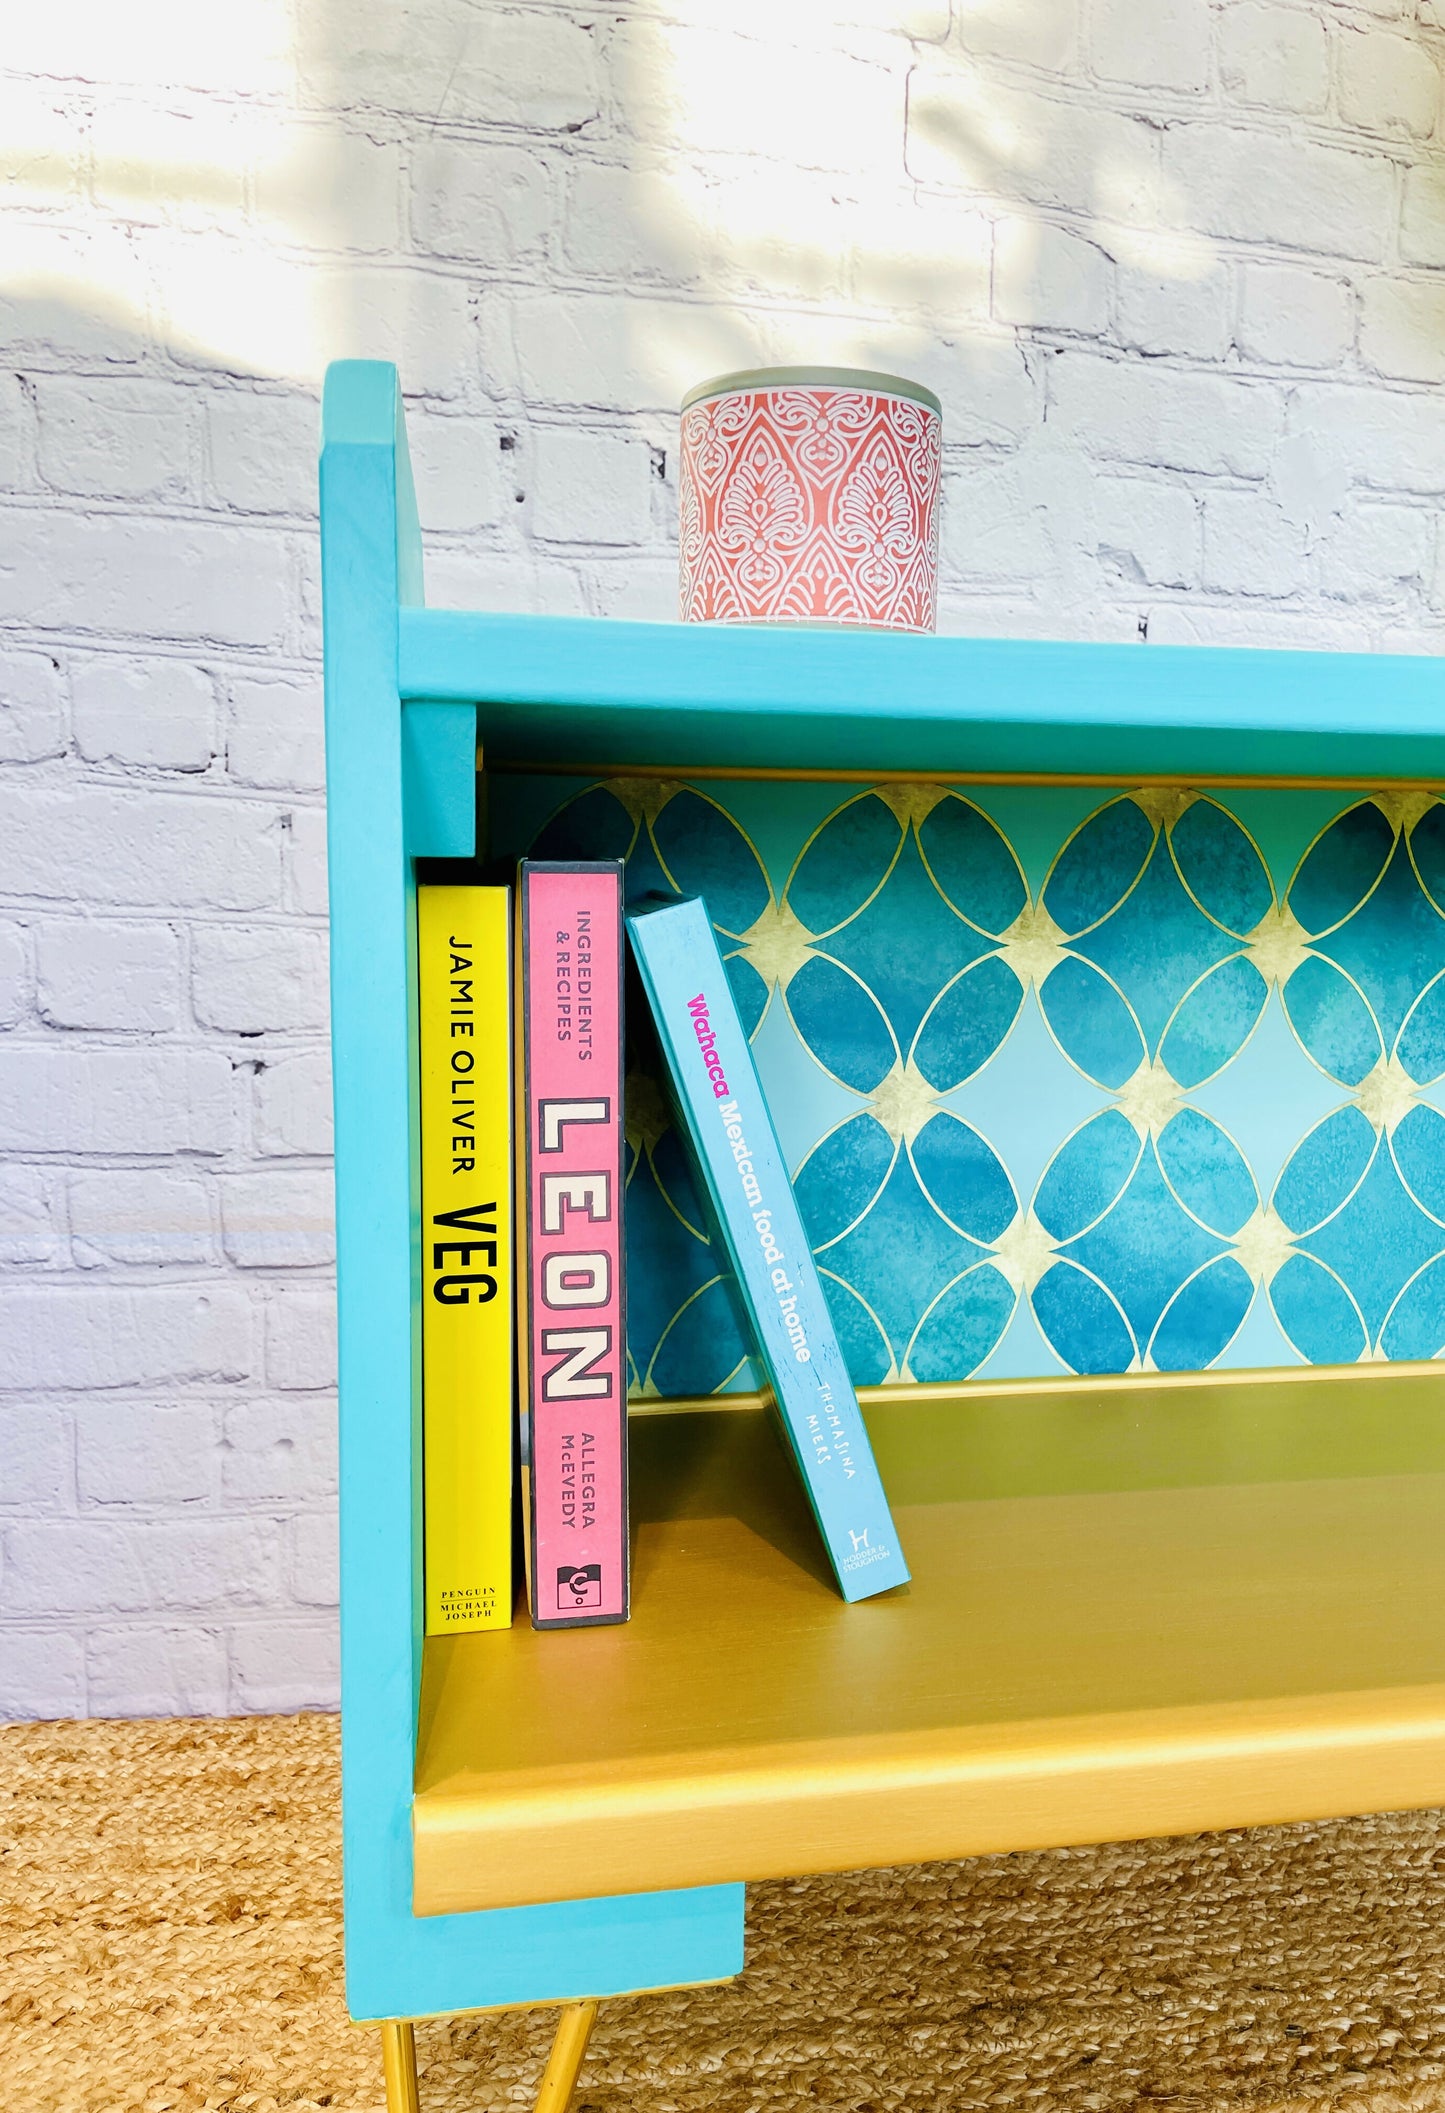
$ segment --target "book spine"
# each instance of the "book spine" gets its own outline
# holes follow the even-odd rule
[[[528,1428],[524,1441],[529,1583],[533,1622],[538,1629],[624,1622],[629,1608],[624,1247],[623,1236],[622,869],[620,863],[570,864],[523,862],[519,877],[520,1026],[523,1048],[524,1190],[526,1231],[525,1400]]]
[[[509,890],[491,887],[421,886],[417,896],[422,1240],[422,1387],[425,1617],[428,1635],[510,1626],[513,1606],[514,1249],[513,1240]]]
[[[690,1140],[781,1414],[844,1598],[863,1599],[907,1581],[909,1576],[772,1122],[704,903],[688,901],[629,917],[629,931]]]

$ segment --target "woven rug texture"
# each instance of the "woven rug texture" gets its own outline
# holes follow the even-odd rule
[[[1019,1854],[750,1888],[747,1969],[735,1984],[603,2005],[574,2113],[765,2113],[804,2105],[841,2113],[1018,2107],[1097,2113],[1166,2106],[1192,2113],[1345,2104],[1373,2113],[1445,2113],[1445,1813],[1409,1814],[1082,1850]],[[341,1966],[338,1735],[334,1718],[309,1717],[9,1726],[0,1731],[0,2113],[382,2113],[378,2034],[347,2022]],[[531,2105],[556,2014],[538,2010],[419,2025],[422,2113],[486,2113]]]

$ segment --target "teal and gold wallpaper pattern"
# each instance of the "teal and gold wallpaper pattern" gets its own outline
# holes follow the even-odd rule
[[[702,894],[713,916],[849,1363],[857,1384],[1433,1358],[1445,1342],[1445,808],[1433,793],[1014,786],[514,778],[494,781],[492,850],[505,855],[625,857],[630,894]],[[674,1397],[758,1385],[725,1275],[669,1118],[638,1000],[630,1020],[629,1331],[635,1392]]]

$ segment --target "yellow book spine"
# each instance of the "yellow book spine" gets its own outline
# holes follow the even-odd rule
[[[514,1216],[512,1185],[510,892],[502,887],[424,886],[418,889],[418,958],[423,1316],[422,1329],[425,1606],[428,1635],[511,1626],[513,1604]]]

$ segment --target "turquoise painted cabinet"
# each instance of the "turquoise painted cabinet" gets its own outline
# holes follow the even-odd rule
[[[975,641],[823,632],[709,629],[427,611],[397,376],[389,365],[343,362],[327,376],[321,469],[340,1323],[343,1720],[348,1995],[356,2017],[396,2018],[725,1978],[741,1967],[743,1896],[739,1883],[556,1903],[557,1869],[538,1870],[539,1905],[416,1918],[412,1912],[412,1799],[421,1675],[417,1246],[412,940],[416,860],[473,854],[477,749],[512,778],[493,848],[516,851],[584,798],[589,777],[669,766],[671,790],[604,792],[620,855],[669,857],[663,812],[690,771],[715,773],[706,797],[732,830],[717,870],[736,891],[735,952],[788,990],[789,1013],[764,1051],[788,1131],[788,1078],[798,1083],[794,1165],[816,1154],[831,1193],[878,1144],[846,1096],[870,1095],[884,1138],[915,1145],[923,1127],[909,1093],[952,1095],[960,1035],[1015,1036],[1043,951],[1088,956],[1079,934],[1098,926],[1091,965],[1125,997],[1110,1040],[1063,980],[1042,1000],[1016,1075],[1059,1058],[1077,1102],[1056,1107],[1050,1166],[1090,1121],[1160,1130],[1156,1062],[1178,1089],[1192,1064],[1240,1062],[1266,957],[1269,827],[1248,815],[1249,783],[1312,782],[1322,828],[1351,809],[1362,785],[1411,787],[1445,780],[1445,711],[1436,664],[1422,659]],[[1036,1374],[1127,1369],[1132,1359],[1182,1371],[1223,1358],[1244,1275],[1283,1258],[1241,1250],[1254,1162],[1200,1168],[1201,1133],[1170,1180],[1200,1200],[1191,1226],[1169,1221],[1174,1258],[1210,1289],[1163,1323],[1184,1285],[1109,1290],[1124,1327],[1039,1294],[1050,1268],[1110,1286],[1124,1231],[1110,1244],[1060,1220],[1048,1258],[1030,1248],[1020,1200],[1027,1185],[1039,1216],[1045,1161],[1002,1107],[966,1119],[994,1154],[965,1181],[975,1218],[934,1212],[978,1250],[976,1282],[949,1308],[944,1262],[898,1287],[863,1235],[840,1227],[836,1278],[861,1309],[852,1347],[857,1377],[883,1384]],[[952,1028],[941,1015],[928,1042],[922,1013],[857,904],[842,903],[833,950],[874,1005],[844,1052],[827,1038],[849,1009],[790,935],[789,916],[815,934],[828,890],[798,864],[807,831],[838,830],[864,776],[973,777],[976,792],[874,804],[857,828],[906,841],[920,918],[952,898],[938,876],[968,836],[968,930],[958,975],[992,962]],[[1195,853],[1222,879],[1167,907],[1181,934],[1174,973],[1219,977],[1208,1005],[1150,984],[1121,895],[1101,918],[1057,875],[1072,830],[1094,829],[1085,865],[1099,873],[1157,826],[1170,830],[1174,864],[1147,884],[1168,890]],[[664,1386],[657,1360],[675,1314],[660,1293],[654,1338],[633,1343],[636,1385],[663,1394],[745,1386],[750,1377],[715,1330],[704,1330]],[[1436,1354],[1428,1315],[1358,1347],[1281,1294],[1279,1352],[1312,1362]],[[1385,1095],[1395,1051],[1344,1053],[1304,1007],[1283,1027],[1357,1099],[1379,1063]],[[1234,786],[1160,819],[1119,785]],[[1369,1002],[1399,1028],[1400,992],[1382,987]],[[1059,1187],[1097,1179],[1093,1160],[1065,1164]],[[843,1098],[829,1111],[807,1063],[826,1071]],[[808,816],[767,792],[789,774]],[[1412,962],[1421,1002],[1441,963]],[[1369,968],[1339,949],[1341,972],[1369,984]],[[1016,1341],[1023,1289],[1037,1336]],[[1247,923],[1255,966],[1232,970]],[[835,864],[882,855],[858,838]],[[1261,1338],[1234,1362],[1272,1363]],[[1160,1202],[1139,1192],[1133,1221]],[[891,1064],[900,1090],[879,1095]]]

